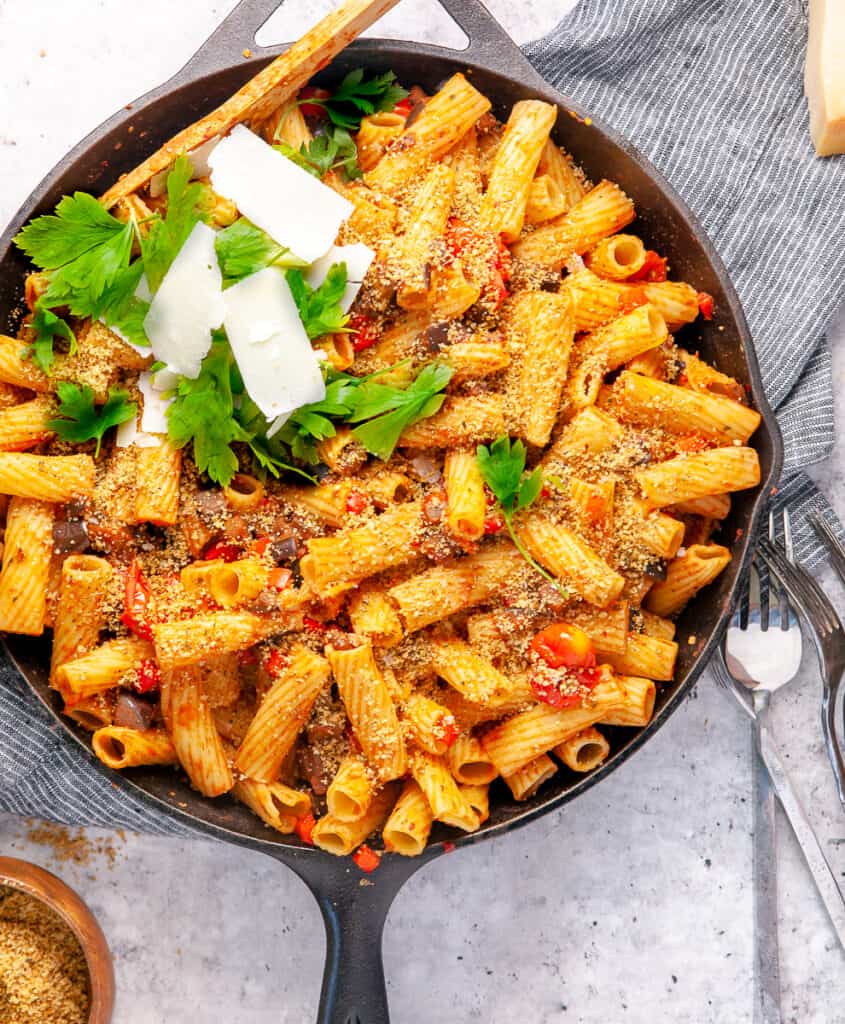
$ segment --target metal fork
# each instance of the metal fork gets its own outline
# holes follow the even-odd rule
[[[822,730],[840,801],[845,807],[845,759],[837,741],[835,727],[835,713],[838,691],[845,668],[845,630],[830,600],[806,570],[788,560],[776,546],[762,539],[757,547],[769,568],[807,620],[820,663],[822,682]]]
[[[731,691],[753,722],[753,860],[755,964],[754,1024],[781,1024],[777,921],[777,890],[776,833],[773,785],[764,757],[771,694],[794,678],[800,665],[802,648],[800,628],[783,595],[778,602],[768,599],[775,596],[770,586],[761,591],[758,567],[755,562],[751,567],[746,600],[741,600],[723,640],[722,647],[714,662],[717,680]],[[785,513],[784,532],[791,551],[791,523]],[[775,537],[774,518],[769,514],[769,536]]]

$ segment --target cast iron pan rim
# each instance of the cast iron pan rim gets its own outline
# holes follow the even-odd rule
[[[739,566],[734,582],[709,637],[692,664],[684,680],[650,723],[602,765],[561,793],[498,824],[431,844],[417,863],[442,851],[446,842],[455,847],[467,846],[524,826],[581,795],[623,764],[667,721],[694,687],[722,635],[752,554],[751,543],[757,532],[770,489],[779,478],[783,455],[779,427],[763,391],[759,367],[747,323],[727,271],[702,226],[670,184],[632,144],[577,103],[562,95],[526,64],[524,69],[504,58],[501,71],[462,57],[461,52],[435,45],[380,39],[357,40],[346,50],[388,63],[395,53],[448,60],[456,70],[491,72],[522,86],[580,118],[591,116],[593,129],[617,145],[648,174],[666,203],[687,223],[704,250],[726,296],[748,369],[755,408],[760,412],[772,445],[772,466],[755,499],[745,534],[732,549]],[[98,760],[82,737],[76,734],[53,707],[29,681],[17,655],[4,636],[5,650],[33,693],[100,774],[129,795],[212,838],[236,842],[273,855],[284,849],[301,854],[318,854],[335,861],[334,856],[290,837],[273,834],[265,840],[205,821],[151,793],[124,774],[110,770]],[[130,110],[122,109],[81,140],[41,181],[0,236],[0,249],[4,254],[13,237],[46,193],[59,170],[82,155],[103,135],[122,125],[171,92],[230,71],[236,66],[223,64],[212,71],[185,69],[167,82],[134,101]],[[287,46],[265,48],[251,60],[239,62],[237,66],[255,72]]]

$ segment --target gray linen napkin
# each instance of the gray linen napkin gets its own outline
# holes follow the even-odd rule
[[[845,232],[845,158],[816,160],[810,144],[801,82],[807,27],[802,7],[788,0],[584,0],[548,37],[526,47],[527,56],[547,79],[625,135],[658,166],[701,220],[732,274],[752,330],[769,398],[778,412],[786,446],[785,474],[776,501],[796,509],[798,554],[810,566],[821,558],[821,549],[801,514],[812,506],[833,517],[828,505],[801,469],[830,455],[834,437],[830,356],[822,335],[845,294],[845,264],[840,251]],[[187,834],[191,832],[116,788],[63,740],[10,666],[0,665],[0,809],[77,824],[120,826],[160,834]]]

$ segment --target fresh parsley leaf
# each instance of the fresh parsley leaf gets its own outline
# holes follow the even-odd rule
[[[126,226],[106,211],[94,197],[86,193],[77,192],[72,196],[64,196],[57,205],[55,214],[38,217],[20,231],[13,242],[28,255],[33,262],[42,269],[55,270],[72,262],[89,252],[100,248],[125,232]]]
[[[93,439],[97,441],[95,455],[99,455],[102,438],[107,429],[137,417],[137,405],[129,400],[126,390],[109,389],[107,400],[99,409],[95,406],[93,389],[87,385],[79,385],[68,382],[60,382],[56,388],[60,400],[59,417],[48,421],[48,426],[65,440],[79,443]]]
[[[105,291],[89,314],[93,317],[103,319],[107,326],[114,328],[136,345],[149,346],[150,342],[144,329],[144,320],[149,310],[149,303],[134,294],[144,270],[143,262],[137,259],[133,264],[118,273],[112,283]]]
[[[555,586],[562,595],[569,597],[568,591],[560,584],[559,580],[548,572],[534,559],[524,546],[513,529],[513,517],[515,512],[529,506],[537,499],[542,489],[542,470],[539,466],[529,475],[525,476],[526,448],[520,439],[512,444],[508,436],[502,435],[489,446],[479,445],[476,454],[477,460],[483,479],[499,502],[507,529],[514,544],[522,556],[534,569]]]
[[[430,417],[440,409],[445,399],[443,392],[453,374],[453,369],[437,362],[426,366],[406,389],[399,389],[370,380],[359,386],[351,395],[352,412],[348,420],[359,423],[351,432],[370,453],[384,460],[388,459],[393,452],[404,429],[421,420]]]
[[[381,111],[392,110],[400,100],[404,99],[408,94],[406,90],[397,84],[394,73],[389,71],[365,80],[363,68],[358,68],[348,73],[337,88],[326,98],[309,97],[305,102],[322,106],[333,124],[354,132],[359,129],[362,117]]]
[[[224,281],[224,288],[271,265],[284,267],[301,266],[302,262],[286,247],[278,245],[268,234],[245,218],[241,217],[228,227],[217,233],[215,240],[215,248]]]
[[[223,486],[228,485],[238,468],[237,456],[230,446],[235,441],[247,442],[250,436],[235,418],[231,379],[232,353],[227,342],[217,339],[204,359],[197,379],[180,378],[173,401],[167,410],[169,438],[179,448],[192,441],[194,446],[194,460],[199,471],[208,473],[211,480]]]
[[[31,348],[27,353],[32,355],[33,360],[43,372],[49,373],[55,358],[53,345],[56,336],[69,342],[69,354],[75,354],[77,347],[75,335],[68,324],[54,313],[38,304],[35,309],[31,324],[32,329],[36,332]]]
[[[150,289],[155,293],[176,256],[197,223],[206,219],[204,190],[200,183],[191,181],[193,166],[185,154],[181,154],[174,163],[167,177],[167,187],[168,201],[165,216],[155,218],[151,223],[147,236],[141,238],[141,247],[144,269]]]
[[[274,148],[316,177],[321,178],[331,170],[342,169],[349,181],[362,177],[363,172],[358,163],[356,144],[347,130],[338,126],[328,124],[322,133],[318,135],[307,144],[303,143],[298,150],[289,144],[282,141],[276,144]]]
[[[344,329],[349,319],[340,306],[347,284],[347,271],[345,262],[337,264],[333,264],[322,283],[317,289],[313,289],[305,280],[301,270],[297,269],[288,270],[286,276],[301,319],[310,340],[327,334],[340,332]]]
[[[273,440],[286,445],[294,457],[310,465],[315,465],[319,460],[316,443],[336,435],[336,426],[330,417],[340,420],[346,419],[352,411],[352,394],[366,378],[358,378],[326,368],[326,395],[320,402],[312,403],[294,411]]]

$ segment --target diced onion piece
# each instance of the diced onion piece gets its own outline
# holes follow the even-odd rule
[[[196,378],[199,374],[202,360],[211,346],[211,331],[221,325],[224,313],[222,279],[214,247],[215,232],[203,223],[198,223],[175,258],[152,301],[143,325],[155,355],[185,377]]]
[[[208,158],[220,140],[220,136],[216,135],[207,141],[188,153],[187,156],[193,167],[192,178],[200,178],[208,176],[209,172]],[[149,190],[151,197],[156,198],[165,194],[167,178],[172,168],[169,167],[155,175],[150,181]]]
[[[247,392],[269,421],[309,403],[322,400],[325,396],[325,386],[317,358],[300,319],[297,308],[283,273],[273,268],[267,268],[244,279],[224,292],[225,311],[224,326]]]
[[[356,243],[351,245],[341,246],[334,246],[323,256],[313,263],[305,275],[307,283],[316,290],[324,280],[334,264],[345,263],[347,272],[347,285],[340,303],[343,312],[348,313],[375,256],[375,251],[362,243]]]
[[[334,242],[341,224],[352,214],[353,207],[351,203],[277,151],[244,126],[238,125],[217,145],[209,160],[212,186],[215,191],[234,202],[240,212],[268,234],[279,244],[286,247],[309,264],[325,254]]]

